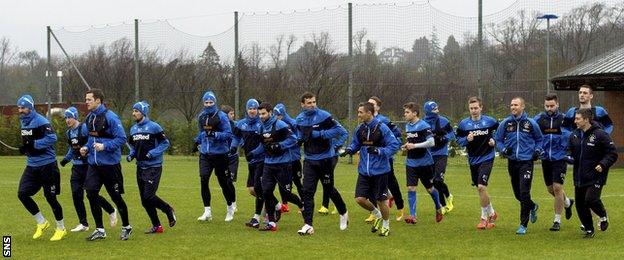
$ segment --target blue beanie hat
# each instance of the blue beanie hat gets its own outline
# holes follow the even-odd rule
[[[207,91],[203,96],[203,102],[206,102],[208,100],[212,100],[215,104],[216,106],[217,100],[215,94],[211,91]]]
[[[284,105],[285,104],[279,103],[273,109],[274,114],[280,116],[284,116],[286,113],[286,109]]]
[[[24,108],[29,108],[30,110],[34,110],[34,102],[33,98],[29,95],[24,95],[20,97],[17,102],[17,106],[26,107]]]
[[[246,104],[246,109],[255,108],[257,109],[259,106],[259,102],[255,99],[251,98],[253,99],[249,99]]]
[[[145,101],[142,101],[138,102],[133,105],[133,109],[135,109],[142,113],[144,117],[145,116],[148,116],[149,112],[149,104]]]
[[[429,101],[424,104],[424,110],[427,115],[430,115],[434,109],[438,107],[437,103],[433,101]]]
[[[72,106],[72,107],[67,108],[64,113],[64,117],[67,118],[71,118],[78,119],[79,114],[77,109],[76,108]]]

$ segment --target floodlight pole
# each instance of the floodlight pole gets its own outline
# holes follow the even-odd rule
[[[547,23],[546,42],[546,93],[549,94],[551,89],[549,80],[550,78],[550,20],[553,19],[557,19],[558,17],[557,15],[551,14],[547,14],[537,17],[538,20],[543,19],[545,19]]]
[[[134,90],[135,102],[139,102],[139,79],[140,77],[139,66],[139,21],[140,20],[136,19],[134,20],[135,34],[135,43],[134,64],[134,75],[135,79]]]
[[[235,115],[238,116],[240,111],[239,109],[240,105],[239,102],[240,98],[239,77],[239,63],[238,65],[239,59],[238,60],[239,50],[239,43],[238,32],[239,34],[238,25],[238,13],[236,10],[234,13],[234,28],[235,32],[234,43],[234,53],[235,51],[234,60],[234,85],[235,90],[234,97],[235,98],[234,105]]]
[[[52,68],[51,63],[51,31],[50,26],[46,26],[47,36],[47,69],[45,73],[46,79],[46,89],[47,107],[47,111],[46,115],[49,120],[51,116],[51,101],[50,80]]]
[[[58,83],[58,102],[60,103],[64,102],[62,100],[62,82],[63,72],[61,71],[57,71]]]

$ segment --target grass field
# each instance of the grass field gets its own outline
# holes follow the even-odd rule
[[[435,224],[432,201],[422,187],[418,187],[418,224],[412,226],[392,219],[390,236],[384,238],[370,232],[370,226],[362,221],[369,213],[357,206],[353,199],[356,174],[355,166],[342,161],[335,172],[336,184],[346,201],[350,216],[350,225],[347,231],[339,231],[337,215],[322,216],[315,214],[315,235],[301,238],[296,232],[302,226],[302,218],[295,210],[283,215],[276,233],[259,232],[243,226],[253,213],[253,201],[244,188],[247,175],[245,162],[241,162],[237,190],[238,211],[233,222],[225,223],[225,203],[214,175],[211,182],[213,222],[200,223],[195,220],[203,211],[199,189],[198,166],[196,157],[166,157],[159,195],[176,208],[178,223],[174,228],[166,228],[164,234],[146,236],[143,232],[149,225],[149,220],[140,202],[133,164],[123,162],[126,192],[125,197],[130,213],[130,221],[135,230],[129,241],[118,241],[119,227],[107,228],[108,238],[102,241],[85,242],[86,233],[71,233],[61,242],[49,242],[53,229],[48,229],[42,240],[35,241],[31,237],[36,224],[17,198],[16,194],[25,159],[21,157],[0,157],[0,194],[2,201],[0,216],[0,233],[12,236],[12,256],[21,259],[44,258],[229,258],[340,258],[346,259],[367,258],[504,258],[623,258],[624,230],[623,224],[624,169],[611,170],[609,184],[603,190],[603,200],[608,210],[611,223],[608,231],[597,233],[594,239],[583,239],[576,212],[571,220],[563,220],[561,232],[549,232],[553,217],[552,200],[543,183],[540,167],[536,167],[532,197],[541,206],[537,223],[529,225],[527,234],[523,237],[514,234],[519,222],[519,204],[514,198],[503,160],[497,160],[490,183],[489,189],[493,205],[499,215],[496,228],[489,230],[475,230],[480,213],[476,189],[471,186],[465,158],[450,158],[446,181],[455,199],[455,210],[449,213],[441,223]],[[69,183],[70,167],[62,168],[62,192],[59,198],[64,210],[66,227],[71,228],[77,224],[77,217],[72,203]],[[34,196],[45,217],[52,222],[54,217],[41,192]],[[404,158],[399,157],[395,166],[402,190],[405,182]],[[570,168],[565,190],[573,197]],[[317,192],[317,208],[320,204],[320,196]],[[162,222],[166,222],[165,214],[160,214]],[[90,223],[94,225],[88,209]]]

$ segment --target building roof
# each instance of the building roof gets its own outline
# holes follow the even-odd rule
[[[614,90],[624,90],[624,44],[604,54],[598,56],[561,73],[550,80],[557,90],[576,90],[580,85],[587,84],[591,86],[596,90],[603,90],[607,91]]]

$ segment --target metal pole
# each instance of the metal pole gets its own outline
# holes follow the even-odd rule
[[[139,76],[140,78],[139,71],[139,21],[140,20],[136,19],[134,20],[135,26],[135,45],[134,66],[134,70],[135,82],[134,87],[135,102],[139,102]]]
[[[91,89],[90,85],[87,82],[81,72],[80,72],[75,64],[71,58],[67,53],[62,45],[53,32],[54,31],[49,30],[49,35],[51,35],[59,46],[62,51],[66,57],[70,62],[72,66],[79,76],[89,91]],[[48,51],[48,57],[50,52],[51,51]],[[49,48],[49,43],[48,45],[48,50]]]
[[[62,71],[58,71],[57,73],[58,81],[58,87],[59,89],[58,94],[58,102],[60,103],[64,102],[62,100]]]
[[[546,44],[546,54],[547,58],[546,65],[546,93],[549,94],[550,92],[550,85],[549,81],[550,77],[550,39],[550,19],[547,19],[547,25]]]
[[[240,115],[239,110],[240,91],[239,84],[240,79],[239,78],[239,63],[238,65],[239,59],[239,42],[238,17],[238,13],[236,10],[234,13],[234,28],[235,32],[234,43],[234,50],[235,54],[234,59],[234,77],[235,91],[234,95],[235,101],[234,103],[235,115]]]
[[[477,62],[477,78],[478,94],[479,98],[483,99],[482,88],[482,76],[481,59],[483,46],[482,19],[482,0],[478,0],[478,41]]]
[[[352,43],[353,39],[352,28],[352,3],[348,3],[348,45],[349,43],[348,49],[349,63],[348,90],[348,128],[350,133],[353,128],[353,124],[352,120],[353,114],[353,69],[354,63],[352,50],[353,52]],[[349,163],[353,163],[352,155],[349,158]]]
[[[51,105],[50,76],[52,70],[51,61],[51,31],[50,26],[47,26],[47,60],[46,81],[46,85],[47,107],[47,111],[46,115],[49,120],[51,116]]]

